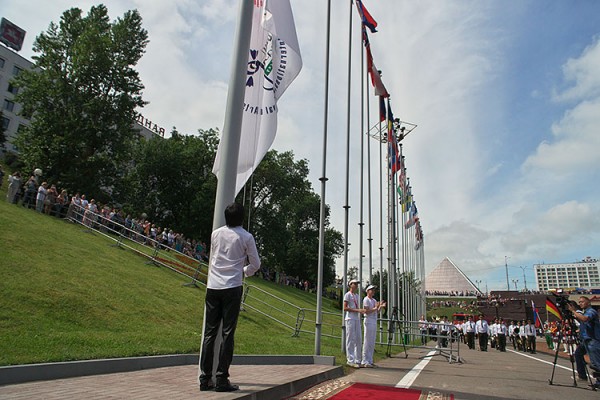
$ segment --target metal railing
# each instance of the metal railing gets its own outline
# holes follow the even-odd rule
[[[206,263],[189,256],[135,230],[120,223],[109,219],[99,213],[95,213],[74,204],[70,204],[67,219],[73,222],[84,226],[86,231],[97,233],[115,242],[115,246],[128,249],[144,257],[148,258],[150,263],[162,266],[191,279],[190,285],[206,285],[208,267]]]

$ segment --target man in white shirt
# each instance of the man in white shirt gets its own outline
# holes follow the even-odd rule
[[[475,347],[475,322],[473,322],[473,317],[469,316],[467,321],[463,326],[464,331],[465,331],[467,342],[469,349],[474,349]]]
[[[508,331],[503,319],[500,319],[497,325],[496,330],[497,335],[498,339],[497,343],[498,349],[499,351],[504,352],[506,351],[506,339],[507,331]]]
[[[490,344],[492,348],[497,348],[497,319],[493,319],[495,320],[490,324],[489,325],[489,334]]]
[[[535,325],[530,321],[532,320],[528,320],[524,330],[527,338],[527,351],[531,353],[531,354],[535,354],[536,352],[536,330]]]
[[[450,334],[451,326],[453,326],[449,323],[447,315],[442,317],[442,322],[440,326],[441,340],[440,347],[447,347],[448,345],[448,337]]]
[[[242,205],[237,203],[232,203],[224,210],[226,225],[214,230],[211,236],[211,245],[205,304],[205,328],[201,356],[200,391],[215,389],[219,392],[231,392],[239,389],[238,385],[232,385],[229,381],[229,369],[233,356],[235,331],[239,314],[243,289],[243,275],[250,276],[260,269],[260,261],[253,236],[242,227],[244,216],[244,209]],[[212,376],[215,341],[222,321],[222,341],[219,357],[219,361],[216,373],[216,388],[212,384]]]
[[[346,340],[346,348],[347,364],[352,367],[359,368],[361,363],[361,350],[362,346],[361,339],[360,314],[364,314],[365,310],[360,307],[359,296],[357,292],[359,280],[353,278],[349,283],[349,290],[344,296],[343,303],[345,314]]]
[[[422,314],[418,325],[421,337],[421,345],[426,345],[427,343],[428,323],[427,318],[423,315]]]
[[[367,294],[363,300],[363,307],[365,311],[364,326],[363,352],[362,355],[362,367],[370,368],[374,368],[373,357],[376,337],[377,325],[377,318],[379,310],[383,307],[385,307],[385,301],[379,302],[373,297],[376,286],[372,285],[369,285],[366,290]]]
[[[487,351],[489,328],[488,322],[483,318],[483,315],[480,315],[478,320],[476,324],[475,331],[478,337],[480,350],[487,352]]]

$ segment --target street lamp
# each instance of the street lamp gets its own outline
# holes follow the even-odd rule
[[[509,278],[508,274],[507,259],[511,257],[505,256],[505,262],[506,276],[507,286],[507,290],[510,291]]]
[[[528,267],[526,266],[521,266],[518,268],[521,268],[523,272],[524,284],[524,288],[526,292],[527,290],[526,280],[525,269]]]
[[[512,279],[512,281],[515,286],[515,291],[518,291],[517,287],[518,279]]]
[[[482,283],[482,280],[475,280],[477,287],[478,290],[481,295],[482,293],[482,292],[480,288],[480,284]]]

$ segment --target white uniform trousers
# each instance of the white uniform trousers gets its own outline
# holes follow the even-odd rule
[[[361,333],[360,320],[355,320],[351,319],[349,320],[345,320],[346,328],[346,348],[347,362],[353,364],[361,364]]]
[[[363,342],[362,365],[373,365],[373,357],[375,345],[377,329],[377,323],[368,323],[365,320],[364,327],[364,338]]]

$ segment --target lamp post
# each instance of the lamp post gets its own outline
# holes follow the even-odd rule
[[[524,286],[525,291],[527,291],[526,279],[525,270],[528,267],[526,266],[522,266],[518,267],[521,268],[523,272]]]
[[[477,287],[478,290],[481,295],[482,293],[482,292],[480,288],[480,284],[482,283],[482,280],[475,280]]]
[[[517,285],[518,281],[518,279],[512,279],[512,281],[515,287],[515,291],[518,291]]]
[[[509,278],[508,274],[507,259],[511,257],[505,256],[505,266],[506,274],[507,290],[510,291]]]

